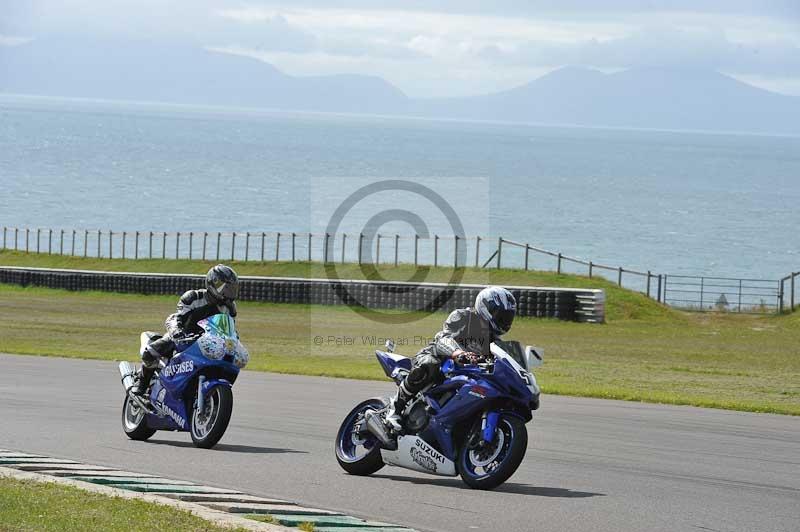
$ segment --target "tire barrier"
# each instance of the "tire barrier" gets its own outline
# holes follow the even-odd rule
[[[241,276],[240,300],[280,303],[330,305],[354,305],[375,309],[392,309],[434,311],[447,311],[472,305],[477,294],[485,286],[464,284],[451,286],[445,284],[347,280],[310,279]],[[204,275],[116,272],[7,267],[0,267],[0,283],[83,291],[87,290],[156,295],[178,295],[188,290],[202,288],[204,283]],[[508,286],[518,302],[518,315],[583,322],[604,323],[605,291],[598,289],[585,289]]]

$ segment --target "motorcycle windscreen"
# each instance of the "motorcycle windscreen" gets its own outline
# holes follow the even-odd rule
[[[223,337],[238,338],[238,334],[236,330],[235,321],[229,314],[217,314],[198,322],[198,325],[206,331]]]
[[[223,360],[232,363],[240,369],[245,367],[249,360],[249,354],[238,338],[233,318],[225,314],[218,314],[200,322],[200,326],[206,331],[196,342],[203,356],[212,360]]]

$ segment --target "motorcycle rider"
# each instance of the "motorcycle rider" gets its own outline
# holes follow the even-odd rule
[[[236,301],[239,290],[239,281],[236,272],[226,265],[218,264],[207,272],[204,289],[187,291],[179,299],[176,312],[167,317],[165,322],[166,334],[150,342],[141,352],[142,368],[138,384],[134,391],[137,395],[145,396],[153,375],[161,357],[171,358],[176,348],[176,343],[193,342],[203,331],[198,322],[211,316],[223,313],[236,318],[237,312]]]
[[[395,397],[391,399],[386,415],[386,424],[399,432],[402,427],[402,413],[406,406],[419,392],[442,379],[440,368],[442,363],[450,357],[460,364],[475,364],[492,357],[490,345],[493,341],[510,330],[516,313],[516,300],[510,291],[500,286],[489,286],[478,293],[474,306],[455,310],[448,317],[441,331],[436,334],[433,341],[416,355],[412,369],[401,384]]]

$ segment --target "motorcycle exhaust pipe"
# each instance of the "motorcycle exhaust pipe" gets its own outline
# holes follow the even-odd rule
[[[380,442],[383,447],[389,450],[397,450],[397,443],[388,433],[387,428],[380,414],[373,410],[368,410],[364,417],[367,430],[375,436]]]
[[[135,383],[136,368],[132,363],[125,361],[121,361],[118,368],[121,376],[121,380],[122,384],[125,389],[126,393],[133,387]]]

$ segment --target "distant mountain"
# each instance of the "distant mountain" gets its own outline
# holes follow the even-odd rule
[[[287,75],[271,65],[255,59],[208,51],[198,47],[157,46],[142,42],[113,43],[88,41],[78,42],[72,39],[38,39],[24,45],[13,47],[0,47],[0,92],[58,96],[155,101],[194,104],[241,106],[345,112],[381,112],[406,106],[407,98],[400,90],[378,77],[358,75],[345,75],[298,77]]]
[[[728,76],[712,71],[653,68],[636,68],[611,74],[585,68],[565,67],[519,87],[492,94],[467,98],[419,101],[415,114],[477,119],[600,126],[784,133],[800,134],[800,98],[777,94],[743,83]]]
[[[208,51],[198,47],[157,46],[146,42],[111,43],[87,40],[79,43],[72,37],[65,39],[38,39],[22,46],[0,48],[0,92],[113,99],[143,100],[198,104],[263,107],[282,109],[386,114],[556,124],[800,134],[800,99],[759,89],[713,71],[654,68],[636,68],[608,75],[588,68],[565,67],[516,88],[491,94],[465,98],[411,99],[380,77],[347,74],[330,76],[289,76],[271,65],[254,59]]]

